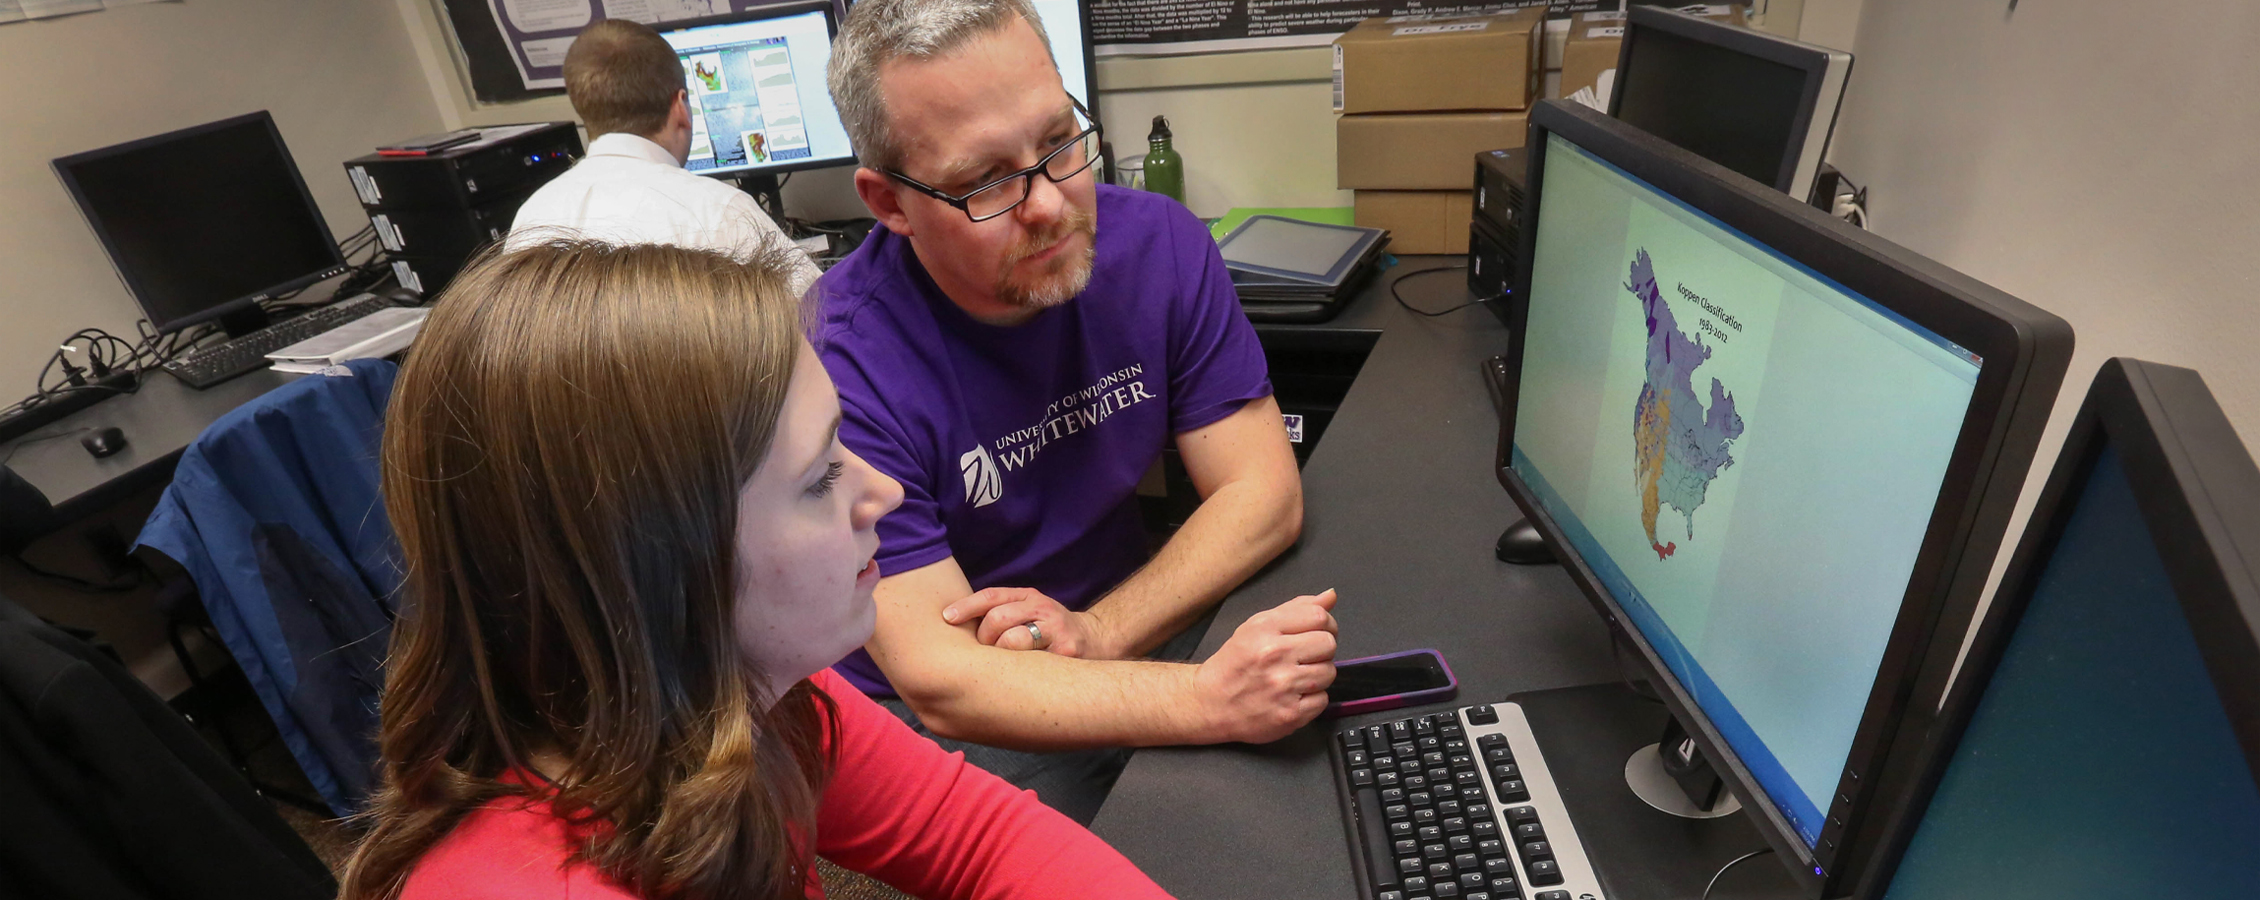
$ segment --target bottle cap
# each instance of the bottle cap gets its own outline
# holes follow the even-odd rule
[[[1168,139],[1173,136],[1165,116],[1161,115],[1155,115],[1152,121],[1152,129],[1149,135],[1149,141]]]

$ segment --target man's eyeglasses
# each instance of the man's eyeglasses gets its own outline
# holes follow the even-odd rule
[[[1033,180],[1040,175],[1055,183],[1064,182],[1088,169],[1100,156],[1101,130],[1080,102],[1070,98],[1077,113],[1077,122],[1088,126],[1052,150],[1032,167],[997,178],[962,195],[950,195],[893,170],[882,170],[888,176],[918,192],[944,202],[965,212],[973,222],[978,223],[1004,215],[1025,201],[1032,190]]]

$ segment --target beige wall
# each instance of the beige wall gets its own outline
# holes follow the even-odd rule
[[[270,110],[333,230],[342,236],[367,225],[339,163],[381,142],[435,130],[441,125],[400,18],[387,4],[296,0],[195,0],[142,6],[0,27],[0,160],[0,268],[9,274],[0,284],[0,396],[8,402],[31,392],[38,368],[54,345],[77,328],[95,326],[129,336],[140,312],[49,165],[56,157],[260,109]]]

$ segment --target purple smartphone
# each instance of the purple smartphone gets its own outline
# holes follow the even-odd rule
[[[1330,716],[1343,716],[1397,708],[1451,698],[1456,695],[1457,681],[1448,665],[1437,651],[1429,648],[1343,661],[1336,664],[1336,677],[1328,692],[1330,702],[1323,714]]]

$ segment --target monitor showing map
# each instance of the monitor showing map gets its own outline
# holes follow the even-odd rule
[[[683,68],[693,131],[686,169],[710,176],[773,173],[851,163],[855,160],[845,129],[827,91],[826,74],[835,29],[829,0],[768,7],[720,20],[703,20],[660,32],[676,52]]]
[[[1806,845],[1818,840],[1906,592],[1986,360],[1644,182],[1555,133],[1548,133],[1509,465]]]

